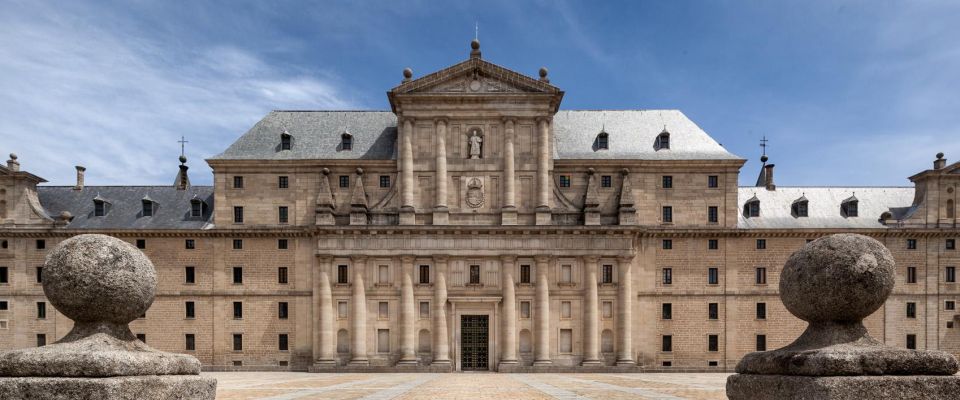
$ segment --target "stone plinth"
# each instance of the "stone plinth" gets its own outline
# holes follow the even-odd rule
[[[960,379],[955,376],[919,375],[897,376],[892,375],[882,376],[803,376],[739,374],[728,377],[726,393],[730,400],[810,400],[818,399],[849,400],[884,399],[913,400],[936,400],[957,399],[960,392]]]
[[[197,375],[145,375],[98,378],[30,377],[14,377],[0,378],[0,396],[4,399],[84,400],[132,400],[215,399],[217,380]]]

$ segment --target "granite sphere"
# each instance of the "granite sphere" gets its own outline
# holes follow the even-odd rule
[[[857,322],[870,315],[882,306],[894,287],[895,263],[890,251],[879,241],[862,235],[852,234],[834,234],[809,243],[790,256],[781,274],[779,287],[781,299],[788,310],[796,316],[809,322]]]
[[[139,249],[128,243],[110,236],[95,234],[85,234],[72,237],[62,242],[48,255],[44,268],[43,290],[45,294],[55,308],[71,319],[78,322],[110,322],[125,324],[135,320],[147,310],[154,300],[157,284],[156,272],[152,263]]]

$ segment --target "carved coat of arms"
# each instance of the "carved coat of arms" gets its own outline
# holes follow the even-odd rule
[[[484,203],[483,181],[480,179],[475,177],[468,180],[467,190],[465,200],[467,205],[473,208],[480,208]]]

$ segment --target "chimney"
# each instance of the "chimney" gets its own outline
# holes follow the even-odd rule
[[[9,154],[10,158],[7,162],[7,166],[10,170],[15,172],[19,171],[19,167],[20,165],[16,158],[18,158],[16,154],[12,153]]]
[[[187,175],[187,171],[189,167],[185,165],[179,165],[180,173],[180,180],[179,178],[178,183],[177,190],[186,190],[189,182]]]
[[[74,190],[82,190],[84,187],[84,175],[86,168],[82,166],[78,165],[75,167],[77,172],[76,183]]]
[[[774,164],[768,164],[764,166],[764,170],[765,180],[764,184],[767,190],[772,191],[776,190],[776,186],[774,182],[774,178],[773,174],[774,170]]]
[[[946,164],[946,159],[944,159],[944,154],[941,152],[936,154],[937,159],[934,162],[934,167],[932,167],[936,170],[944,168]]]

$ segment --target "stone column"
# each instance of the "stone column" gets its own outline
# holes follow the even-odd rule
[[[418,365],[415,346],[415,324],[416,320],[412,277],[414,256],[409,255],[405,255],[401,257],[401,273],[402,277],[401,292],[401,310],[400,314],[401,336],[400,346],[401,358],[397,365]]]
[[[352,284],[352,305],[351,309],[352,313],[351,324],[351,365],[369,365],[366,346],[367,340],[366,331],[367,308],[365,295],[364,274],[366,267],[366,257],[362,256],[357,256],[352,258],[352,266],[354,270],[354,278]]]
[[[317,303],[319,307],[319,326],[314,328],[320,331],[315,336],[318,340],[314,342],[319,346],[318,354],[315,355],[315,365],[333,366],[336,364],[335,357],[334,313],[336,312],[333,301],[330,280],[333,256],[326,255],[319,258],[320,264],[317,271],[319,276],[317,280],[319,293],[319,298]]]
[[[401,188],[401,198],[400,225],[411,225],[415,224],[414,202],[414,193],[413,156],[412,144],[414,128],[413,120],[409,118],[404,118],[402,124],[402,128],[400,132],[400,152]]]
[[[436,163],[435,167],[436,173],[436,206],[434,210],[433,225],[444,225],[448,224],[448,217],[449,213],[447,205],[448,194],[447,189],[447,167],[446,146],[445,141],[447,134],[447,121],[444,119],[436,119]]]
[[[583,358],[582,365],[586,366],[591,365],[601,365],[599,357],[599,308],[597,271],[599,257],[595,256],[586,256],[583,258],[586,269],[584,309],[584,326]]]
[[[517,364],[517,345],[516,341],[517,333],[516,325],[517,321],[516,310],[515,284],[513,275],[516,267],[516,255],[501,256],[503,283],[503,299],[502,304],[503,310],[502,314],[503,318],[502,351],[500,364]]]
[[[633,359],[632,338],[632,307],[633,301],[631,268],[634,256],[618,256],[619,280],[618,285],[617,332],[617,365],[635,365],[635,360]]]
[[[446,255],[434,255],[435,269],[435,293],[433,311],[433,365],[450,365],[451,362],[449,349],[447,319],[445,305],[447,301],[447,293],[445,276],[447,271],[447,263],[448,259]]]
[[[515,121],[512,119],[504,119],[505,138],[503,163],[504,183],[504,193],[503,206],[501,211],[502,225],[517,225],[517,220],[515,174],[514,139],[515,135]]]
[[[548,279],[548,270],[550,266],[550,256],[536,256],[536,264],[537,278],[535,295],[536,299],[535,311],[535,366],[548,365],[552,363],[550,356],[550,305]]]
[[[549,166],[551,157],[550,149],[549,118],[538,118],[538,144],[537,159],[538,163],[537,178],[537,192],[536,225],[551,225],[550,204],[549,200],[551,191]]]

